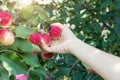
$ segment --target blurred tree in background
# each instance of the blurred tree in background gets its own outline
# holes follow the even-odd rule
[[[29,76],[29,80],[103,80],[101,77],[88,66],[82,62],[72,55],[68,54],[63,55],[59,54],[54,54],[53,58],[48,60],[44,59],[40,56],[41,51],[38,46],[33,45],[33,44],[28,41],[28,36],[34,32],[39,32],[43,29],[47,32],[48,32],[50,24],[56,22],[58,22],[69,25],[71,29],[78,38],[90,45],[105,51],[111,54],[118,56],[120,56],[120,0],[0,0],[0,10],[10,12],[13,16],[13,22],[10,28],[14,33],[16,37],[15,38],[15,43],[9,46],[4,46],[0,43],[0,80],[15,80],[15,75],[20,74],[26,74]],[[40,53],[36,55],[31,53],[34,51]]]

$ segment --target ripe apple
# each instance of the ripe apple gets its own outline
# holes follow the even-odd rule
[[[52,25],[50,31],[49,31],[51,38],[55,40],[55,39],[59,39],[61,35],[62,31],[62,30],[59,26],[55,25]]]
[[[13,44],[14,43],[15,37],[12,31],[8,29],[0,29],[0,41],[3,45],[7,46]]]
[[[37,45],[39,45],[41,42],[41,35],[40,37],[39,33],[36,32],[32,34],[29,36],[29,41],[34,44]]]
[[[43,38],[43,39],[48,46],[50,46],[52,42],[52,40],[49,34],[40,34],[41,38]]]
[[[46,53],[42,52],[41,54],[42,58],[47,59],[51,59],[52,58],[54,54],[52,53]]]
[[[1,24],[3,28],[8,28],[10,24],[11,26],[12,23],[12,19],[13,19],[12,15],[8,12],[2,11],[0,11],[0,24]]]

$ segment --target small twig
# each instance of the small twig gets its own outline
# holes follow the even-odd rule
[[[88,80],[92,80],[92,79],[94,76],[94,74],[92,74],[87,77],[85,78]]]
[[[70,69],[69,76],[70,74],[76,66],[80,61],[81,60],[76,60],[76,61],[70,68]],[[82,66],[78,66],[83,70],[86,71],[86,68],[85,70]]]
[[[46,80],[55,80],[52,75],[51,75],[47,73],[46,76]]]
[[[70,71],[71,73],[72,71],[77,64],[78,64],[80,60],[76,60],[76,62],[71,66]]]

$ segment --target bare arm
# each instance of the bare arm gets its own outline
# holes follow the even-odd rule
[[[120,58],[116,56],[114,56],[110,54],[100,50],[89,45],[79,40],[75,42],[77,43],[75,44],[74,44],[72,48],[75,49],[70,52],[77,57],[79,59],[88,65],[100,75],[106,80],[120,80]]]
[[[88,65],[96,72],[106,80],[120,80],[120,58],[118,57],[105,52],[91,46],[83,42],[74,36],[74,35],[70,29],[66,26],[59,23],[55,23],[51,25],[59,25],[62,29],[63,32],[60,39],[56,41],[57,40],[53,41],[53,42],[51,46],[49,47],[43,42],[45,41],[42,41],[42,45],[41,46],[45,51],[49,52],[60,53],[64,54],[65,53],[70,53],[77,57],[78,59],[82,61]]]

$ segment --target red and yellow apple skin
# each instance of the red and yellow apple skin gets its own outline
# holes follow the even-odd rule
[[[15,40],[15,37],[12,31],[8,29],[0,29],[0,41],[3,45],[7,46],[13,44]]]

